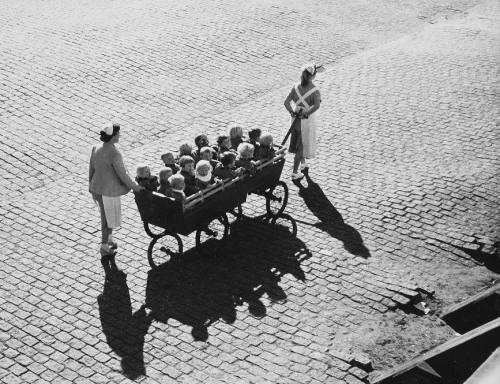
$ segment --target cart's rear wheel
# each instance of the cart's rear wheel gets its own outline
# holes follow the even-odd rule
[[[167,233],[162,235],[156,236],[152,239],[149,245],[147,253],[148,257],[148,261],[151,267],[154,268],[166,261],[165,258],[167,256],[171,259],[172,257],[179,256],[183,255],[183,243],[179,235],[175,233]]]
[[[289,194],[287,185],[284,181],[280,181],[273,187],[272,187],[265,192],[266,202],[266,208],[268,215],[272,216],[276,216],[282,214],[286,207],[288,200],[288,194]]]
[[[229,232],[229,222],[226,212],[222,216],[215,218],[204,228],[197,230],[196,235],[196,247],[199,252],[208,255],[215,255],[221,248],[227,239]]]

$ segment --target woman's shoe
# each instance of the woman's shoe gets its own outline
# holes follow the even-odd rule
[[[298,173],[292,173],[291,176],[292,180],[295,181],[301,180],[304,176],[302,173],[296,172]]]
[[[300,167],[300,171],[304,171],[309,169],[309,165],[305,162],[301,164]]]
[[[114,241],[109,241],[108,244],[111,250],[116,250],[118,248],[118,244]]]

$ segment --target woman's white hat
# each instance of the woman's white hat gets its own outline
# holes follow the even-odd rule
[[[113,124],[114,123],[111,122],[107,123],[101,128],[101,132],[103,132],[107,135],[109,136],[113,135]]]
[[[314,63],[307,63],[301,67],[301,72],[307,71],[308,72],[312,75],[315,75],[316,73],[320,73],[325,71],[325,69],[322,65],[318,65]]]

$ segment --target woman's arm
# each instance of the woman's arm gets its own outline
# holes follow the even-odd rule
[[[293,101],[293,94],[294,90],[292,87],[292,89],[286,98],[284,102],[284,105],[288,112],[294,117],[295,117],[295,114],[291,106],[291,101]]]
[[[308,112],[303,114],[304,118],[305,116],[306,118],[319,109],[321,101],[321,96],[319,90],[315,92],[314,93],[314,104],[308,111]]]
[[[89,193],[90,191],[90,184],[92,180],[95,170],[93,158],[94,157],[95,147],[92,150],[91,156],[89,162]]]
[[[117,152],[114,157],[112,163],[113,168],[121,181],[130,189],[136,192],[141,189],[138,184],[133,181],[130,177],[124,165],[121,153]]]

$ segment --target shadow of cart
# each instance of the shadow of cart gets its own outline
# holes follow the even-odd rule
[[[207,257],[193,250],[185,252],[182,257],[175,258],[149,271],[146,292],[146,307],[150,309],[153,320],[166,323],[170,319],[174,319],[184,324],[191,326],[193,339],[204,341],[208,339],[208,327],[216,321],[221,320],[232,324],[236,319],[236,307],[246,303],[251,315],[258,318],[266,315],[266,309],[261,299],[266,295],[270,300],[282,302],[286,301],[286,294],[279,284],[283,275],[290,274],[301,281],[306,279],[300,263],[311,256],[305,245],[283,222],[288,220],[291,228],[297,228],[292,218],[283,216],[279,224],[244,218],[231,224],[231,234],[224,249],[218,253],[217,257]]]

